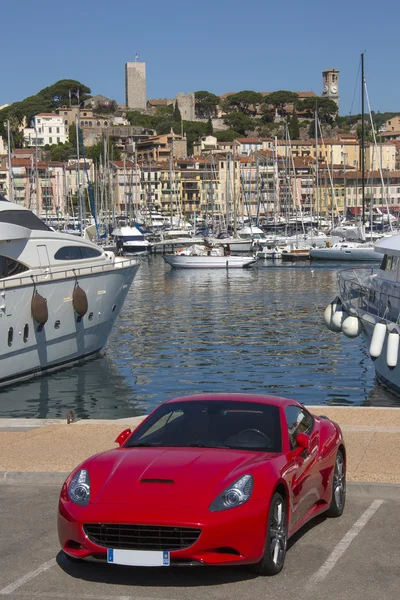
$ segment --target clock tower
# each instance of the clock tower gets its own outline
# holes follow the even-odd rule
[[[339,100],[338,77],[339,71],[335,69],[329,69],[322,72],[323,82],[323,87],[322,96],[330,99],[334,101],[338,106]]]

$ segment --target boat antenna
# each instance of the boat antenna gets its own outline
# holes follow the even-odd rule
[[[361,55],[361,121],[361,150],[361,155],[360,160],[361,164],[362,186],[362,225],[365,226],[365,160],[364,156],[365,150],[365,135],[364,112],[364,84],[365,86],[364,77],[364,51]]]

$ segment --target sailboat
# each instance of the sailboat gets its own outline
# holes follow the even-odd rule
[[[362,129],[360,155],[362,192],[362,224],[354,227],[354,238],[361,238],[362,241],[343,241],[335,243],[332,246],[323,248],[310,248],[310,258],[313,260],[354,261],[382,261],[382,254],[376,251],[373,244],[365,241],[365,156],[365,134],[364,119],[365,87],[364,62],[364,56],[362,53],[361,58],[361,106]],[[352,235],[348,227],[345,236]],[[334,234],[335,230],[330,232]]]

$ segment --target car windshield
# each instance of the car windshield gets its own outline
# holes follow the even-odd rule
[[[161,405],[148,420],[134,432],[125,445],[127,447],[153,446],[158,447],[189,447],[224,448],[254,450],[269,452],[282,452],[280,417],[279,407],[262,403],[221,400],[206,400],[204,401],[180,401]]]

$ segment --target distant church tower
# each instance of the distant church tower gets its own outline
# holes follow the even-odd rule
[[[323,82],[323,87],[322,96],[330,99],[334,101],[338,106],[339,100],[339,94],[338,79],[339,71],[335,69],[329,69],[322,72]]]
[[[139,62],[139,58],[136,53],[135,62],[127,62],[125,65],[125,80],[126,102],[127,109],[135,109],[146,110],[146,67],[145,62]]]

